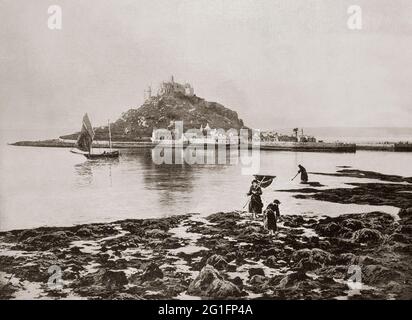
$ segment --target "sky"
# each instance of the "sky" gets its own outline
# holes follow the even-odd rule
[[[0,129],[31,129],[48,128],[66,133],[79,129],[83,113],[88,112],[94,125],[104,125],[108,119],[115,120],[126,110],[140,106],[144,100],[143,91],[149,85],[156,88],[160,82],[173,76],[177,82],[191,82],[197,95],[209,101],[216,101],[236,111],[249,127],[271,129],[282,127],[319,127],[332,126],[355,127],[412,127],[412,0],[353,0],[349,1],[291,0],[78,0],[0,0]],[[348,7],[355,4],[362,8],[362,30],[351,30],[347,28]],[[47,11],[50,5],[59,5],[62,9],[62,30],[50,30],[47,25],[49,15]]]

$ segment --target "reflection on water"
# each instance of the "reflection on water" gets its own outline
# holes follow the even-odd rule
[[[76,183],[80,186],[88,185],[92,183],[93,181],[93,177],[92,166],[90,162],[88,161],[83,162],[85,163],[76,164],[74,167],[78,178]]]
[[[93,180],[93,172],[94,168],[102,167],[106,167],[108,170],[108,181],[110,182],[110,186],[112,186],[112,166],[119,164],[119,159],[111,158],[106,159],[86,160],[84,162],[74,165],[74,167],[77,179],[77,184],[79,187],[88,185],[92,184]]]
[[[0,146],[1,151],[0,174],[0,229],[4,230],[49,225],[69,225],[83,223],[112,221],[122,219],[156,217],[193,212],[205,214],[222,211],[240,210],[247,199],[246,195],[252,176],[242,174],[242,165],[235,155],[228,153],[226,164],[156,164],[153,160],[153,149],[123,149],[119,159],[86,160],[83,156],[70,153],[68,149],[50,148],[12,147],[14,146]],[[334,154],[279,152],[262,151],[260,157],[260,173],[278,176],[271,186],[265,189],[262,197],[265,204],[277,197],[282,203],[281,208],[282,214],[310,213],[317,214],[338,214],[371,210],[370,206],[353,206],[293,198],[292,194],[276,192],[280,189],[301,188],[298,179],[290,181],[297,171],[297,166],[300,162],[311,172],[336,172],[338,166],[344,165],[363,170],[377,171],[382,173],[412,176],[412,153],[399,154],[387,152],[359,152],[355,154]],[[350,178],[310,175],[310,180],[319,182],[327,187],[343,187],[348,182],[367,182]]]

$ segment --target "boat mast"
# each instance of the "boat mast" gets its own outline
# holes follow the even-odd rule
[[[108,120],[108,124],[109,136],[109,145],[110,151],[112,151],[112,147],[111,134],[110,124],[110,120]]]

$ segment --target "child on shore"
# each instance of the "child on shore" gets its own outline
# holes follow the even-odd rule
[[[264,227],[269,230],[269,234],[272,235],[277,231],[277,221],[280,216],[280,211],[279,209],[280,201],[276,199],[273,202],[268,205],[264,212]]]

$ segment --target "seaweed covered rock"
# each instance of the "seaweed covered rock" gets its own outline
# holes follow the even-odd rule
[[[408,220],[412,222],[412,207],[408,207],[410,208],[405,208],[400,210],[398,216],[403,220]]]
[[[242,279],[238,276],[237,275],[234,279],[230,280],[233,284],[234,284],[241,290],[243,290],[244,284]]]
[[[348,219],[343,220],[341,225],[346,228],[351,229],[349,230],[355,231],[360,229],[365,228],[365,225],[361,220],[350,218]]]
[[[307,270],[311,270],[323,267],[331,262],[333,258],[333,255],[321,249],[316,248],[310,249],[304,248],[306,249],[301,249],[295,252],[292,257],[295,262],[295,267],[300,268]]]
[[[212,266],[218,270],[222,270],[226,268],[228,264],[228,263],[225,258],[219,255],[216,254],[211,256],[207,259],[206,264],[207,264]]]
[[[335,222],[331,222],[329,223],[323,223],[316,226],[316,232],[322,236],[332,237],[336,237],[341,231],[342,227],[336,223]]]
[[[207,220],[213,223],[223,223],[221,222],[229,221],[240,220],[241,217],[239,213],[237,212],[228,212],[226,213],[220,212],[209,215],[207,218]]]
[[[163,278],[163,273],[162,271],[157,264],[153,263],[150,263],[146,268],[141,278],[143,282],[144,281],[152,281],[158,278]]]
[[[92,232],[91,228],[84,226],[85,227],[81,227],[77,232],[76,230],[76,235],[80,237],[84,237],[89,238],[93,236],[95,236],[93,230]]]
[[[296,289],[299,287],[306,286],[312,279],[309,277],[303,272],[298,271],[300,272],[296,272],[289,274],[282,278],[278,285],[275,287],[278,289]]]
[[[90,225],[85,225],[78,227],[78,228],[75,232],[76,236],[78,236],[82,238],[93,238],[101,236],[108,236],[113,235],[118,233],[118,229],[117,231],[113,226],[101,224],[92,224]]]
[[[375,285],[381,283],[387,283],[388,279],[393,280],[397,280],[399,279],[401,275],[398,271],[385,267],[381,265],[365,265],[363,269],[362,270],[362,282],[363,282],[370,285]]]
[[[18,246],[28,251],[37,250],[47,250],[67,246],[71,242],[80,239],[71,232],[69,231],[55,231],[53,232],[45,233],[29,237],[22,241]]]
[[[145,233],[148,237],[153,238],[165,238],[169,236],[170,235],[166,232],[160,229],[150,229],[146,231],[145,232]]]
[[[108,270],[103,274],[102,279],[102,281],[106,288],[111,289],[121,288],[122,287],[128,283],[127,278],[124,272],[119,270]]]
[[[251,278],[256,275],[263,276],[265,276],[264,270],[261,268],[250,268],[248,271],[250,279]]]
[[[273,267],[277,265],[277,260],[279,260],[275,257],[277,256],[272,256],[274,255],[270,256],[266,259],[265,264],[266,265],[270,267]]]
[[[221,298],[238,297],[242,295],[241,290],[233,283],[229,281],[223,279],[222,277],[216,269],[209,265],[206,265],[200,272],[196,279],[192,281],[188,288],[187,293],[191,295],[206,297]]]
[[[383,236],[381,232],[374,229],[365,228],[358,230],[353,233],[352,240],[358,243],[381,243],[383,240]]]
[[[76,281],[75,282],[75,288],[79,288],[79,290],[76,289],[80,294],[85,295],[95,295],[105,291],[110,290],[120,289],[128,283],[127,277],[123,271],[117,270],[100,269],[96,272],[83,277]]]

